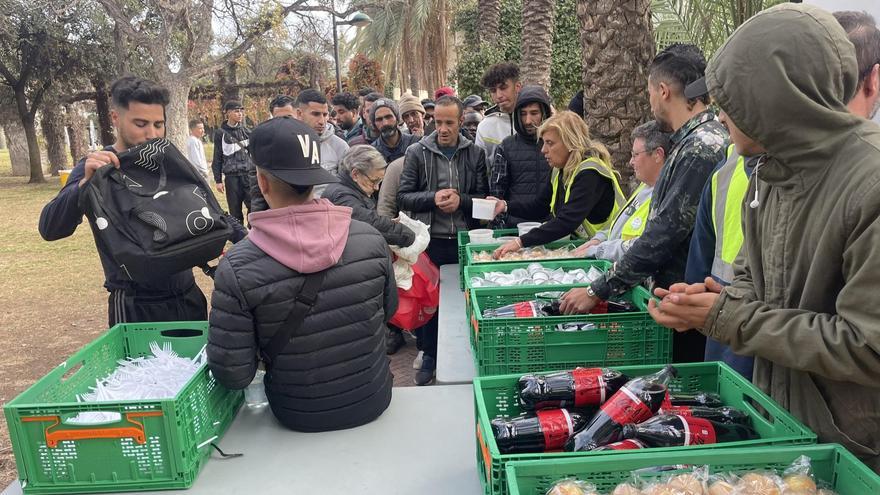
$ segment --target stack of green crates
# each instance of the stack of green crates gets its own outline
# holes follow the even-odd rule
[[[242,391],[230,391],[218,384],[204,364],[174,398],[158,400],[77,403],[76,396],[89,391],[89,387],[115,370],[120,359],[150,356],[150,342],[169,343],[179,356],[194,358],[207,343],[208,322],[170,322],[142,324],[119,324],[80,350],[33,385],[4,407],[20,481],[25,494],[63,494],[113,492],[186,488],[192,484],[209,457],[212,443],[218,442],[231,423],[243,399]],[[101,424],[68,424],[67,420],[84,411],[99,411],[119,414],[119,420]]]
[[[702,391],[718,393],[726,405],[732,406],[749,414],[753,426],[759,435],[759,439],[719,444],[702,447],[692,446],[649,449],[651,453],[664,459],[676,452],[690,452],[700,448],[707,453],[715,449],[792,444],[814,444],[817,436],[766,395],[725,364],[717,362],[709,363],[677,364],[678,376],[668,387],[674,392],[687,393]],[[632,451],[566,452],[520,454],[501,454],[494,439],[490,423],[495,417],[513,417],[523,413],[518,404],[517,395],[517,384],[520,374],[475,378],[474,382],[478,472],[486,495],[508,495],[506,467],[511,461],[549,460],[555,463],[560,460],[593,457],[612,457],[620,462],[632,455]],[[662,366],[622,366],[614,368],[632,377],[656,373]]]
[[[817,480],[826,483],[839,495],[857,495],[880,494],[880,477],[839,444],[810,445],[724,449],[681,452],[664,452],[642,451],[621,456],[597,456],[547,461],[521,461],[508,463],[506,473],[510,495],[545,495],[554,483],[562,479],[573,478],[594,484],[603,493],[611,492],[619,483],[631,482],[631,471],[641,469],[672,466],[699,466],[708,465],[710,473],[740,473],[752,471],[773,470],[781,472],[801,455],[807,455],[811,461],[812,472]],[[662,475],[670,475],[679,472],[689,472],[693,469],[663,471]]]
[[[672,354],[672,332],[656,323],[647,312],[647,304],[652,295],[646,289],[638,285],[620,298],[631,302],[638,308],[637,312],[525,318],[483,318],[483,311],[535,298],[535,293],[543,291],[566,291],[574,286],[544,286],[540,288],[516,287],[482,288],[470,291],[470,301],[467,306],[477,374],[481,376],[539,371],[549,369],[564,369],[579,366],[604,366],[662,364],[670,362]],[[561,331],[558,326],[568,323],[593,323],[596,329],[581,331]]]

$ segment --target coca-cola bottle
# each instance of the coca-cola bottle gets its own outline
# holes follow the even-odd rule
[[[630,424],[623,427],[623,438],[639,440],[652,447],[662,447],[711,444],[754,439],[758,437],[757,433],[749,426],[738,424],[725,424],[701,418],[676,415],[658,415],[640,424]]]
[[[658,411],[666,395],[668,382],[678,374],[673,366],[667,366],[657,373],[631,380],[602,405],[600,409],[585,428],[574,435],[565,445],[566,451],[588,451],[622,439],[621,432],[623,425],[631,423],[640,423],[648,419]]]
[[[624,440],[608,444],[594,449],[594,451],[622,450],[628,450],[643,449],[648,447],[644,443],[638,440],[631,439]]]
[[[690,394],[678,393],[670,394],[669,401],[673,406],[693,406],[716,407],[722,407],[724,404],[719,394],[708,392],[698,392],[694,394]]]
[[[571,435],[585,424],[588,417],[578,412],[565,409],[553,409],[529,413],[509,419],[497,418],[491,421],[492,429],[500,452],[504,454],[519,453],[535,453],[561,450],[565,443]]]
[[[626,375],[611,369],[589,368],[577,368],[573,370],[543,375],[524,375],[518,380],[519,398],[520,405],[523,410],[530,411],[550,408],[573,407],[578,408],[601,405],[624,385],[629,379]]]
[[[548,316],[556,316],[560,315],[560,300],[555,300],[551,301],[545,300],[530,300],[507,305],[492,309],[487,309],[483,311],[483,318],[528,318]]]
[[[745,413],[739,410],[729,406],[717,407],[691,406],[668,406],[664,405],[659,412],[659,414],[666,414],[697,417],[723,423],[734,423],[748,425],[750,421],[749,416]]]

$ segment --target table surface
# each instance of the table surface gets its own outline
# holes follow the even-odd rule
[[[482,493],[475,462],[474,417],[472,387],[464,385],[394,388],[391,405],[376,421],[358,428],[333,432],[313,433],[292,432],[280,426],[267,408],[254,411],[243,407],[219,446],[227,453],[244,453],[242,458],[221,459],[214,453],[191,489],[185,495],[214,495],[222,493],[402,495],[477,495]],[[3,491],[1,495],[21,495],[21,489],[18,480]],[[169,495],[170,491],[158,491],[154,495]]]
[[[440,266],[440,296],[438,320],[438,341],[436,379],[437,384],[471,384],[476,373],[473,358],[469,337],[470,328],[466,317],[464,294],[459,287],[459,264],[454,264]]]

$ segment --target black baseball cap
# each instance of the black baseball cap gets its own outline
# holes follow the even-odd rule
[[[314,130],[301,121],[290,118],[274,118],[258,125],[250,134],[248,150],[256,166],[266,170],[279,179],[289,184],[299,186],[310,186],[338,182],[337,176],[322,168],[320,162],[320,143]]]
[[[223,107],[223,111],[226,112],[231,110],[242,109],[243,109],[243,105],[238,101],[234,100],[230,100],[225,103]]]
[[[702,77],[687,85],[684,90],[684,94],[686,98],[690,99],[694,99],[699,98],[709,93],[708,89],[706,84],[705,77]]]
[[[424,108],[435,108],[435,103],[433,100],[429,99],[425,99],[421,100],[421,103]]]
[[[470,95],[463,100],[463,106],[467,108],[467,107],[476,108],[481,106],[485,107],[489,105],[478,95]]]

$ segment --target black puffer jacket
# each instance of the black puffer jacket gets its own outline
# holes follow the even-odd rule
[[[437,130],[407,149],[397,197],[398,206],[401,211],[411,212],[413,218],[430,225],[432,237],[455,238],[458,228],[477,228],[480,222],[472,218],[472,198],[484,198],[488,190],[484,150],[460,135],[457,149],[451,161],[440,151],[437,142]],[[457,185],[461,203],[458,211],[451,215],[442,212],[435,206],[435,194],[438,189],[438,175],[442,173],[448,175],[449,171],[454,174],[453,182]]]
[[[551,169],[541,151],[542,143],[537,137],[536,133],[529,135],[519,116],[521,108],[535,102],[541,105],[546,120],[551,114],[550,99],[541,86],[528,85],[523,87],[519,94],[513,115],[516,133],[504,139],[497,149],[489,182],[490,193],[496,197],[507,200],[514,198],[525,201],[548,194],[550,186],[550,175]],[[493,228],[514,228],[519,222],[532,221],[543,221],[548,218],[539,210],[532,215],[523,217],[506,214],[499,215],[493,222]]]
[[[325,199],[318,199],[302,205],[251,214],[251,235],[227,252],[216,273],[207,350],[210,369],[219,382],[230,388],[241,389],[251,382],[257,368],[257,356],[285,320],[305,280],[304,274],[327,270],[316,304],[265,376],[266,390],[272,411],[282,424],[297,431],[323,431],[350,428],[370,422],[386,410],[391,398],[392,377],[385,351],[386,322],[397,309],[397,290],[386,241],[372,226],[350,219],[351,209],[335,206]]]
[[[214,140],[214,151],[212,163],[212,170],[215,182],[220,183],[223,176],[236,176],[248,174],[249,169],[253,168],[247,149],[250,131],[243,123],[234,127],[225,122],[215,133]]]
[[[409,228],[389,218],[378,215],[375,199],[366,195],[358,186],[350,176],[345,174],[340,171],[339,176],[341,182],[328,185],[322,196],[338,206],[346,206],[352,208],[352,218],[369,224],[381,233],[388,244],[403,247],[411,246],[415,239],[415,233]]]

